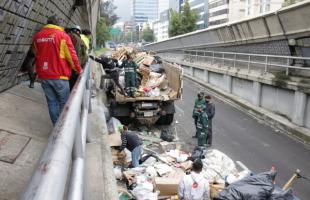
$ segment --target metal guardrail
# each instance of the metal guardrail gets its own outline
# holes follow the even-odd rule
[[[269,67],[276,67],[284,69],[287,75],[289,75],[289,70],[292,69],[305,70],[310,71],[310,67],[306,67],[292,66],[291,63],[299,60],[305,62],[310,61],[310,57],[305,57],[283,56],[274,55],[254,54],[239,53],[231,52],[221,52],[213,51],[191,50],[184,50],[184,60],[191,62],[207,62],[209,58],[212,65],[218,60],[221,60],[220,66],[225,66],[225,61],[229,61],[233,63],[233,68],[236,69],[238,68],[236,64],[239,63],[245,63],[249,72],[252,65],[262,65],[264,68],[264,72],[267,73]],[[247,59],[238,59],[238,56],[246,58]],[[281,62],[277,62],[274,60],[280,60]],[[283,60],[287,64],[283,64]],[[256,61],[261,60],[263,61]]]
[[[91,86],[90,73],[90,67],[87,63],[84,69],[84,73],[80,75],[73,89],[61,115],[52,132],[49,138],[47,146],[39,161],[38,165],[26,190],[22,197],[23,200],[58,200],[63,199],[76,200],[83,199],[83,195],[85,195],[86,187],[84,184],[84,173],[85,151],[87,128],[87,121],[90,105],[90,90]],[[68,176],[70,180],[68,192],[68,197],[64,199],[64,194],[66,189],[66,185]],[[71,176],[69,176],[69,170],[71,167]]]

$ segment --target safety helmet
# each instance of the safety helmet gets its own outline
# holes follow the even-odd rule
[[[72,30],[77,30],[81,33],[82,30],[80,26],[78,25],[73,25],[73,26],[69,28]]]

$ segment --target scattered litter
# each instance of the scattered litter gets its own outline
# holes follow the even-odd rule
[[[169,165],[161,163],[156,163],[154,166],[157,171],[157,173],[160,175],[158,176],[162,176],[172,171],[172,169]]]

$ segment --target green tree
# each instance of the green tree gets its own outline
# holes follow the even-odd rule
[[[171,13],[169,28],[169,37],[171,37],[179,35],[183,33],[181,27],[181,23],[180,14],[175,11],[172,10]]]
[[[153,42],[154,40],[154,33],[152,29],[148,26],[142,31],[142,39],[146,42]]]
[[[96,39],[97,45],[102,46],[104,46],[106,41],[110,39],[111,37],[110,33],[110,29],[108,25],[107,26],[106,21],[104,17],[100,17],[100,18],[97,24],[96,31],[96,35],[97,41]]]
[[[198,15],[195,10],[191,10],[189,5],[188,0],[186,0],[181,12],[182,13],[178,13],[175,11],[171,11],[171,16],[169,28],[169,36],[171,37],[187,33],[196,30],[196,24],[198,17]]]
[[[191,10],[190,5],[189,6],[188,0],[186,0],[183,8],[183,12],[181,14],[181,21],[183,32],[186,33],[191,32],[196,30],[196,24],[198,17],[198,15],[195,10]]]
[[[106,23],[108,26],[112,26],[116,23],[119,18],[114,12],[117,8],[118,7],[113,4],[114,2],[113,0],[103,1],[101,0],[100,3],[100,17],[104,17],[106,19]]]
[[[283,7],[291,5],[302,1],[304,0],[285,0],[283,3]]]

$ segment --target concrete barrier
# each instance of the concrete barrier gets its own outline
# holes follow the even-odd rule
[[[260,48],[265,54],[272,52],[271,54],[289,55],[287,39],[309,37],[310,29],[310,21],[308,20],[310,16],[310,1],[308,0],[281,9],[275,12],[272,12],[255,17],[228,23],[174,37],[168,39],[163,41],[150,44],[145,46],[146,49],[159,52],[164,52],[177,50],[192,49],[218,47],[224,47],[235,48],[231,46],[242,46],[243,48],[238,50],[242,52],[246,52],[244,48],[251,44],[261,43]],[[256,45],[250,47],[254,49]]]

